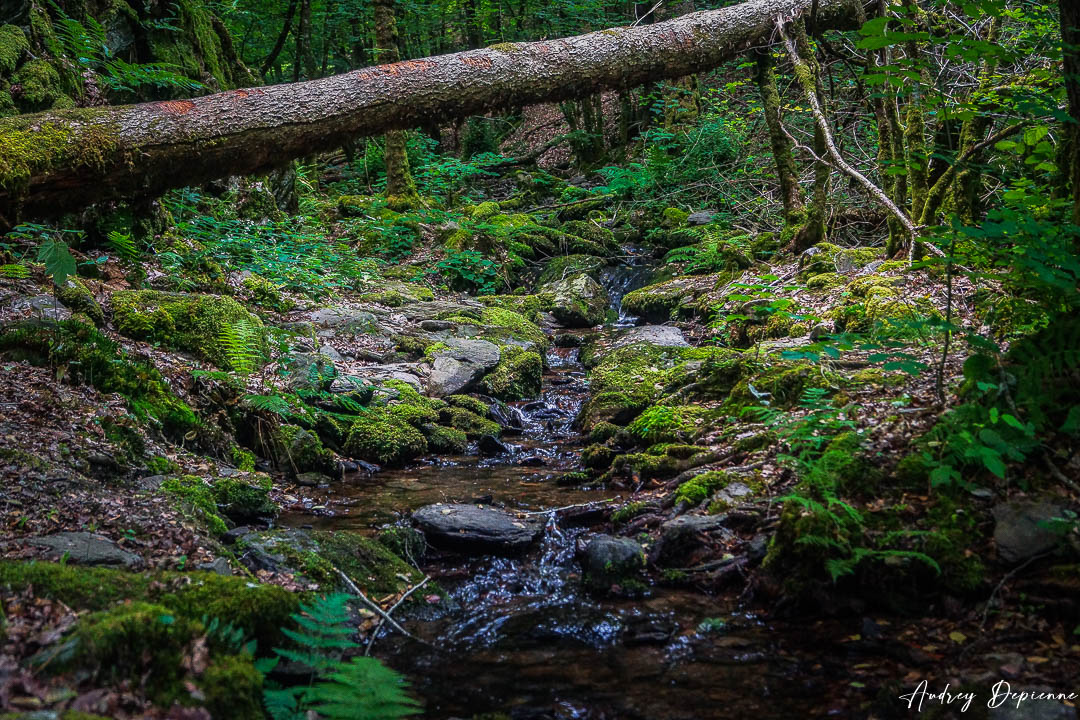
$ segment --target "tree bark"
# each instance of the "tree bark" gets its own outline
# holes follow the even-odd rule
[[[418,202],[419,198],[409,165],[406,144],[407,138],[405,130],[389,130],[384,137],[384,160],[386,175],[386,196],[391,208],[399,211],[414,207]],[[374,0],[374,19],[377,50],[380,63],[398,63],[400,59],[397,26],[393,0]]]
[[[1059,0],[1061,30],[1063,45],[1063,68],[1069,111],[1072,121],[1069,131],[1069,169],[1071,177],[1071,190],[1074,201],[1073,223],[1080,225],[1080,6],[1073,0]]]
[[[782,124],[781,107],[771,49],[760,49],[753,52],[756,63],[756,76],[765,122],[767,127],[778,178],[779,187],[786,222],[790,224],[804,220],[805,207],[791,142],[786,135]]]
[[[587,96],[604,89],[632,88],[654,79],[677,78],[711,68],[769,40],[778,17],[793,17],[808,10],[814,0],[753,0],[742,4],[641,27],[611,29],[559,40],[514,44],[374,67],[302,83],[235,90],[196,98],[116,107],[61,110],[0,120],[0,216],[12,221],[20,208],[27,217],[53,215],[108,198],[155,195],[171,188],[201,183],[217,177],[261,172],[314,152],[340,147],[347,138],[415,127],[428,121],[480,114],[494,109]],[[854,25],[851,0],[818,0],[817,28],[847,28]]]

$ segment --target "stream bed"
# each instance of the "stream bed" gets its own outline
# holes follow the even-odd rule
[[[327,518],[293,513],[282,518],[285,524],[368,531],[402,520],[414,509],[437,502],[476,502],[537,514],[547,520],[542,538],[526,553],[518,557],[470,556],[432,551],[420,566],[450,597],[395,614],[408,630],[434,647],[386,631],[377,638],[375,655],[407,675],[426,706],[424,717],[436,720],[497,714],[514,719],[669,720],[748,717],[752,714],[809,716],[820,701],[822,666],[804,653],[789,654],[780,641],[785,635],[742,612],[733,603],[690,590],[652,587],[632,598],[597,596],[585,589],[576,557],[579,541],[590,533],[589,517],[560,516],[551,509],[597,501],[625,499],[623,491],[558,487],[556,477],[575,467],[583,441],[571,425],[588,389],[576,349],[552,348],[540,400],[512,404],[520,415],[521,435],[504,438],[508,451],[485,457],[475,454],[434,459],[430,464],[350,478],[326,491],[337,513]]]

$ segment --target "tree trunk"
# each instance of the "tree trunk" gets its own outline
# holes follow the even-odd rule
[[[171,188],[201,183],[220,176],[257,173],[315,152],[337,148],[348,138],[416,127],[427,121],[480,114],[494,109],[587,96],[604,89],[635,87],[656,78],[676,78],[712,68],[769,39],[778,15],[789,17],[808,10],[814,0],[755,0],[644,27],[611,29],[566,39],[514,44],[374,67],[303,83],[235,90],[197,98],[116,107],[61,110],[0,120],[0,215],[12,221],[20,206],[28,217],[56,214],[107,198],[154,195]],[[818,27],[852,27],[853,12],[847,0],[818,0]]]
[[[416,206],[418,202],[418,194],[410,170],[406,148],[407,136],[405,130],[389,130],[384,137],[384,158],[386,177],[386,196],[391,209],[404,210]],[[380,63],[398,63],[400,59],[396,19],[394,12],[393,0],[375,0],[374,7],[376,44]]]
[[[803,222],[805,208],[802,191],[800,185],[791,141],[784,132],[781,115],[781,104],[777,86],[771,49],[761,49],[754,52],[757,72],[756,77],[765,121],[768,131],[772,152],[774,158],[785,219],[788,224]]]
[[[1066,158],[1069,166],[1074,204],[1073,223],[1080,225],[1080,5],[1073,0],[1060,0],[1059,3],[1064,62],[1064,75],[1069,111],[1072,121],[1069,131],[1070,138],[1068,144],[1070,157]]]
[[[275,64],[280,53],[283,49],[291,30],[293,19],[295,15],[297,6],[297,0],[290,0],[282,28],[277,40],[273,48],[262,65],[261,70],[264,77],[270,69]]]

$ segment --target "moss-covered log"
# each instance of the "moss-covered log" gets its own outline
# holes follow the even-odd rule
[[[337,147],[349,138],[424,125],[438,119],[474,115],[496,108],[588,96],[602,89],[633,87],[655,79],[681,77],[713,67],[769,40],[777,18],[797,15],[817,5],[817,28],[853,26],[852,0],[753,0],[739,5],[689,15],[648,26],[610,29],[570,38],[518,44],[506,43],[484,49],[372,67],[310,82],[229,91],[197,98],[91,110],[71,109],[0,120],[0,214],[10,222],[21,212],[28,216],[53,214],[107,198],[153,194],[223,176],[258,172],[318,150]]]

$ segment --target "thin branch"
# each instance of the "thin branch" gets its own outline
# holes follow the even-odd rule
[[[423,580],[406,591],[385,613],[388,618],[409,596],[422,587],[431,579],[430,576],[425,576]],[[373,631],[371,636],[365,649],[364,656],[370,655],[373,646],[385,622],[385,618],[380,618],[379,623]]]
[[[799,55],[792,41],[785,32],[783,19],[777,19],[777,28],[796,70],[796,75],[803,75],[800,79],[818,128],[822,131],[828,152],[834,166],[861,185],[892,214],[896,217],[907,232],[913,245],[918,235],[918,230],[909,217],[877,186],[843,159],[837,148],[827,120],[816,96],[806,79],[810,72],[809,68]]]
[[[368,598],[357,586],[350,577],[338,568],[333,568],[347,585],[351,593],[358,598],[370,609],[378,615],[393,628],[397,630],[407,637],[424,645],[437,649],[434,645],[410,633],[394,620],[376,603]]]

